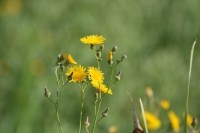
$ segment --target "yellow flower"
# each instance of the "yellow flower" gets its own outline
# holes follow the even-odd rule
[[[103,83],[104,78],[103,74],[104,75],[98,68],[94,67],[88,67],[88,73],[92,81],[94,81],[98,83]]]
[[[193,121],[193,117],[189,114],[187,114],[187,123],[190,127]]]
[[[67,54],[67,63],[70,64],[77,64],[77,63],[70,54]]]
[[[153,114],[149,112],[145,111],[145,115],[147,123],[148,130],[149,128],[150,130],[153,129],[157,129],[161,127],[161,121],[158,119],[160,118],[158,118]]]
[[[152,98],[153,96],[153,91],[151,87],[149,86],[147,86],[146,89],[146,93],[149,98]]]
[[[108,133],[116,133],[118,129],[116,126],[111,126],[110,128],[109,126]]]
[[[169,101],[165,100],[161,100],[160,103],[160,104],[162,108],[167,110],[168,108],[169,110],[170,105]]]
[[[170,111],[168,112],[168,116],[170,120],[170,122],[172,127],[175,132],[178,132],[180,128],[180,120],[176,114],[172,111]]]
[[[106,39],[102,36],[93,35],[89,35],[91,36],[84,37],[80,39],[81,42],[85,44],[94,44],[92,45],[99,44],[103,44]]]
[[[108,60],[112,60],[113,56],[113,52],[111,50],[108,55]]]
[[[106,93],[110,94],[114,94],[111,92],[113,91],[109,89],[108,91],[108,87],[107,89],[106,85],[104,85],[104,84],[93,81],[91,83],[93,86],[94,87],[99,90],[100,90],[104,93],[108,92]]]
[[[84,80],[86,78],[87,74],[85,71],[86,71],[86,68],[84,66],[78,65],[74,65],[76,66],[69,67],[67,71],[66,72],[66,76],[69,77],[72,73],[72,77],[71,81],[74,82],[80,82]]]

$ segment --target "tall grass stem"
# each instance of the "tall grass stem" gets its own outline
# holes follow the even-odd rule
[[[184,133],[188,133],[187,119],[188,109],[189,99],[190,85],[191,75],[192,67],[193,57],[194,49],[197,39],[196,39],[193,44],[192,46],[190,58],[189,74],[188,81],[188,87],[187,91],[186,102],[185,115],[184,114],[185,120],[184,129]]]

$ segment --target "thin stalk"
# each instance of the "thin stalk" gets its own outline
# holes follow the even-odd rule
[[[98,58],[96,54],[95,53],[94,49],[92,50],[95,57],[97,61],[98,67],[99,71],[100,69],[100,61],[99,63]]]
[[[83,86],[78,85],[80,86],[81,94],[81,108],[80,113],[79,124],[79,128],[78,133],[82,132],[81,131],[82,121],[82,115],[84,103],[84,97]]]
[[[144,110],[143,104],[141,100],[142,99],[139,99],[140,103],[140,105],[142,113],[144,124],[145,128],[145,132],[148,133],[147,124],[145,115]]]
[[[63,133],[63,132],[60,120],[58,110],[58,103],[56,103],[55,106],[57,118],[59,125],[61,133]]]
[[[58,110],[58,105],[59,99],[61,95],[61,91],[59,96],[59,89],[58,91],[60,81],[60,77],[61,73],[59,73],[59,76],[56,68],[55,72],[57,83],[56,92],[57,96],[56,94],[57,98],[56,103],[54,103],[56,111],[56,114],[59,126],[61,133],[63,133],[62,127],[61,124],[59,115]],[[62,86],[62,90],[63,88],[65,86]],[[51,99],[50,101],[52,102]]]
[[[197,40],[195,40],[192,46],[190,60],[189,74],[188,81],[188,86],[186,99],[186,103],[185,116],[184,115],[185,119],[184,132],[185,133],[189,132],[188,131],[187,121],[188,107],[189,99],[190,85],[191,73],[192,69],[193,55],[195,45]]]
[[[92,127],[91,133],[94,133],[95,127],[97,123],[98,114],[99,112],[102,100],[101,98],[99,102],[99,103],[95,117],[93,128]]]
[[[101,117],[97,122],[97,123],[104,118],[105,117]]]

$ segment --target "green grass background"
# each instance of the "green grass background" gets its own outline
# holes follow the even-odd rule
[[[48,100],[44,96],[44,86],[48,87],[52,94],[52,98],[55,98],[55,90],[56,84],[53,67],[58,54],[63,53],[70,53],[78,63],[87,66],[96,65],[95,57],[93,57],[88,45],[81,44],[79,38],[89,35],[102,35],[106,38],[103,56],[102,69],[105,73],[107,84],[109,77],[108,78],[109,67],[106,63],[107,52],[114,46],[118,46],[118,51],[114,56],[114,60],[119,59],[124,53],[128,56],[127,60],[118,66],[115,72],[116,75],[120,69],[123,71],[120,82],[117,83],[113,91],[114,95],[106,97],[100,111],[102,112],[108,107],[110,108],[108,117],[102,120],[97,127],[96,132],[106,133],[108,128],[113,125],[118,127],[118,133],[124,132],[131,133],[133,129],[132,110],[131,103],[126,91],[131,93],[137,109],[139,112],[139,98],[146,100],[145,89],[146,86],[151,86],[154,92],[154,96],[169,100],[171,104],[171,108],[181,119],[185,106],[188,77],[190,53],[193,41],[197,38],[197,43],[194,52],[194,57],[191,81],[191,87],[189,103],[189,113],[193,116],[200,118],[200,106],[199,102],[200,88],[200,47],[199,43],[200,31],[200,0],[167,0],[163,1],[157,0],[109,0],[105,1],[99,0],[85,0],[81,1],[73,0],[61,0],[57,1],[53,0],[0,0],[0,133],[58,133],[59,130],[54,108]],[[78,131],[80,99],[80,93],[77,85],[70,83],[64,91],[62,97],[59,110],[64,133],[73,133]],[[91,89],[85,101],[85,105],[83,115],[84,120],[88,115],[92,124],[94,108],[92,100],[94,99],[93,94],[96,91]]]

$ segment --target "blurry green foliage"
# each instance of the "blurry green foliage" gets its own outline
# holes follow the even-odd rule
[[[115,87],[113,95],[106,98],[107,103],[102,106],[102,112],[106,107],[110,107],[109,116],[97,126],[97,132],[106,133],[109,127],[113,125],[118,127],[118,132],[131,132],[133,128],[132,114],[130,101],[126,93],[127,90],[131,93],[139,112],[138,98],[145,99],[145,86],[151,86],[155,95],[170,101],[173,109],[181,115],[185,108],[185,103],[189,66],[190,51],[193,41],[197,38],[197,44],[194,53],[194,63],[192,72],[190,100],[189,101],[189,111],[191,115],[200,118],[199,110],[200,106],[198,100],[199,96],[200,76],[199,62],[200,56],[200,46],[198,42],[200,35],[200,0],[167,0],[163,1],[157,0],[111,0],[107,1],[93,0],[78,1],[70,0],[62,0],[58,1],[50,0],[0,0],[0,103],[0,132],[5,133],[52,133],[59,132],[58,124],[56,118],[53,108],[49,102],[44,96],[44,91],[43,87],[47,86],[51,92],[54,92],[56,84],[53,67],[58,54],[63,53],[71,53],[78,63],[87,66],[96,63],[95,58],[91,58],[92,52],[88,53],[90,47],[80,43],[79,39],[84,36],[92,34],[102,35],[106,38],[103,56],[103,61],[106,61],[108,51],[114,46],[119,46],[115,59],[121,58],[121,55],[126,54],[129,58],[117,68],[116,75],[119,69],[123,71],[120,82]],[[72,84],[64,91],[60,109],[61,121],[64,132],[77,132],[79,113],[80,94],[77,86]],[[86,102],[83,114],[83,118],[93,113],[92,102],[94,90],[90,92],[91,98],[84,101]],[[108,73],[108,66],[102,66],[103,70]]]

